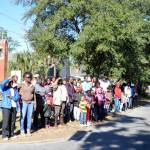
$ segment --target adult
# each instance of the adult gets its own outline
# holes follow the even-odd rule
[[[69,83],[67,80],[66,86],[69,98],[67,105],[67,111],[68,121],[74,121],[73,111],[74,107],[75,92],[75,89],[73,84],[73,80],[74,79],[70,78]]]
[[[49,77],[51,81],[53,77],[56,76],[55,73],[55,65],[54,64],[50,64],[49,66],[48,73],[48,79]]]
[[[131,93],[132,103],[132,107],[135,107],[136,103],[136,97],[135,99],[136,95],[136,89],[134,84],[132,82],[131,84]]]
[[[121,91],[122,93],[121,88],[121,86],[119,81],[117,82],[116,83],[114,90],[114,96],[115,110],[116,112],[120,112],[121,96]]]
[[[11,81],[12,79],[13,83],[16,83],[17,85],[18,77],[15,73],[14,76],[13,74]]]
[[[63,85],[62,79],[59,78],[57,81],[57,88],[55,92],[54,90],[53,96],[55,111],[55,125],[57,128],[58,122],[58,116],[60,119],[60,124],[64,124],[64,111],[66,102],[68,98],[68,95],[65,85]]]
[[[127,98],[128,104],[128,108],[132,108],[132,94],[131,83],[129,82],[128,82],[126,87],[125,85],[124,91],[125,95]]]
[[[96,85],[95,92],[95,96],[96,102],[95,106],[97,114],[96,117],[96,121],[101,120],[103,120],[105,116],[104,108],[105,98],[105,94],[103,89],[100,84],[100,82],[97,82]]]
[[[10,124],[10,136],[12,137],[16,137],[15,132],[16,125],[16,121],[17,111],[19,111],[19,104],[20,96],[18,91],[18,87],[16,86],[18,86],[17,81],[18,81],[18,77],[15,73],[13,76],[12,74],[11,81],[13,82],[11,87],[10,90],[12,99],[11,100],[12,105],[11,109]]]
[[[91,84],[89,79],[91,78],[85,77],[84,76],[84,80],[82,84],[82,89],[84,94],[87,95],[87,93],[90,89],[91,91],[92,85],[93,84]]]
[[[12,91],[14,92],[12,96],[12,92],[11,89],[13,85],[13,83],[12,78],[10,78],[8,79],[3,81],[1,85],[2,93],[2,119],[3,117],[2,126],[2,136],[3,140],[8,140],[8,139],[11,135],[11,114],[12,104],[12,100],[15,101],[16,101],[19,99],[19,95],[20,94],[16,93],[18,91]],[[13,134],[14,129],[12,132]]]
[[[39,74],[35,74],[33,77],[32,81],[32,85],[35,85],[39,79]]]
[[[95,77],[93,77],[91,83],[92,81],[92,88],[95,88],[95,86],[98,81],[99,80]]]
[[[11,100],[12,105],[11,108],[10,124],[10,136],[12,137],[16,137],[15,132],[14,133],[16,126],[15,127],[16,124],[16,120],[17,112],[19,107],[18,106],[19,103],[18,103],[20,99],[20,96],[18,90],[17,85],[18,84],[14,83],[13,82],[12,87],[10,90],[12,99]]]
[[[32,80],[32,74],[29,72],[25,72],[23,76],[24,80],[19,87],[20,87],[20,93],[22,101],[22,109],[21,113],[22,111],[21,120],[21,134],[24,135],[25,133],[25,127],[24,125],[25,121],[26,116],[27,118],[27,134],[30,135],[31,135],[31,131],[32,119],[33,110],[35,109],[36,111],[36,98],[34,90],[34,87],[31,82]]]
[[[43,113],[45,99],[46,89],[44,86],[44,84],[42,84],[42,80],[40,79],[38,79],[36,84],[34,85],[35,89],[36,101],[36,110],[34,111],[33,124],[35,128],[44,127],[45,122],[44,117],[44,111]],[[39,116],[40,114],[40,120],[41,118],[40,122],[41,120],[40,125],[39,122]]]

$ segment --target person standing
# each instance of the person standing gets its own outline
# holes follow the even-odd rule
[[[115,108],[115,112],[120,112],[121,96],[121,92],[122,93],[121,89],[120,82],[118,81],[115,86],[114,91],[114,98]]]
[[[46,90],[43,84],[42,85],[42,80],[40,79],[38,79],[36,84],[34,86],[35,90],[36,102],[36,110],[34,111],[33,120],[33,125],[35,129],[39,128],[44,127],[45,123],[44,118],[44,112],[43,112],[45,100]],[[41,121],[39,125],[39,114],[40,116],[40,121]]]
[[[80,87],[77,87],[75,95],[74,106],[74,119],[77,121],[79,121],[80,117],[80,112],[79,105],[81,98],[83,95]]]
[[[58,123],[58,116],[59,118],[60,124],[63,125],[64,123],[64,111],[66,102],[68,98],[68,95],[65,85],[63,85],[63,82],[61,78],[58,78],[57,82],[56,80],[57,84],[57,88],[55,92],[54,90],[53,97],[54,102],[55,114],[55,127],[57,127]]]
[[[88,81],[88,77],[84,77],[84,82],[82,84],[82,89],[84,94],[87,95],[87,92],[92,89],[92,82],[91,84],[89,79]]]
[[[3,119],[2,124],[2,136],[3,140],[6,140],[4,141],[8,140],[10,133],[10,125],[11,109],[12,105],[11,100],[11,93],[10,89],[11,89],[13,83],[12,78],[10,78],[5,80],[1,83],[2,97],[2,121]]]
[[[87,107],[89,107],[85,96],[82,96],[81,99],[79,106],[80,110],[80,125],[81,127],[86,126],[86,121],[87,111]]]
[[[73,79],[71,77],[69,81],[69,82],[66,83],[66,86],[69,98],[67,105],[67,109],[68,121],[71,121],[69,122],[74,121],[73,111],[74,109],[74,105],[75,91],[73,83]]]
[[[103,89],[100,84],[100,82],[97,82],[96,84],[95,93],[95,97],[97,105],[96,107],[97,111],[97,115],[96,119],[97,117],[96,121],[102,120],[101,121],[104,119],[105,115],[104,107],[105,101],[105,94]]]
[[[12,83],[12,88],[10,89],[11,97],[11,102],[12,104],[11,109],[10,124],[10,137],[14,137],[15,139],[16,136],[14,132],[15,130],[16,118],[18,107],[18,103],[20,99],[20,96],[18,91],[17,84],[16,83]]]
[[[12,85],[10,89],[11,99],[12,106],[11,108],[10,123],[10,137],[14,137],[15,138],[16,136],[14,132],[16,127],[15,124],[16,124],[16,120],[17,112],[19,109],[19,103],[20,97],[17,86],[18,86],[17,81],[18,81],[18,77],[15,73],[13,76],[12,74],[11,81],[12,81]]]
[[[27,134],[30,135],[31,135],[31,129],[32,121],[32,117],[33,109],[37,110],[36,109],[36,97],[34,91],[34,87],[31,82],[32,80],[32,74],[29,72],[25,72],[23,76],[24,80],[24,81],[20,86],[20,93],[22,101],[22,107],[21,124],[21,134],[24,135],[25,133],[25,126],[24,126],[26,114],[27,114]]]
[[[124,92],[127,98],[128,102],[128,108],[132,108],[132,91],[130,82],[128,82],[127,85],[126,87],[125,85]]]

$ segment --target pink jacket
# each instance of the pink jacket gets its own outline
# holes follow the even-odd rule
[[[95,96],[98,100],[98,102],[105,101],[105,95],[103,90],[100,86],[100,88],[96,88],[95,91]]]

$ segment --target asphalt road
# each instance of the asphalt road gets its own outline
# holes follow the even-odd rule
[[[148,106],[143,106],[135,109],[126,113],[124,113],[120,116],[116,117],[113,121],[106,122],[106,123],[102,125],[96,126],[96,128],[85,131],[85,130],[78,131],[73,135],[69,138],[65,139],[50,141],[42,143],[18,144],[13,143],[13,144],[8,142],[6,143],[0,144],[0,150],[150,150],[150,105],[146,105]]]

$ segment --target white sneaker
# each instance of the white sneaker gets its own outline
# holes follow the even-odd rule
[[[16,138],[18,137],[15,135],[14,134],[11,138],[15,139]]]
[[[31,132],[29,130],[27,133],[28,136],[31,136]]]
[[[87,126],[91,126],[91,122],[87,122]]]
[[[85,127],[88,127],[88,125],[86,124],[82,125]]]
[[[20,136],[25,136],[25,133],[23,132],[19,133],[22,135]]]
[[[8,141],[8,137],[6,137],[2,139],[4,140],[2,141]]]
[[[84,125],[82,124],[79,125],[82,127],[84,127]]]

